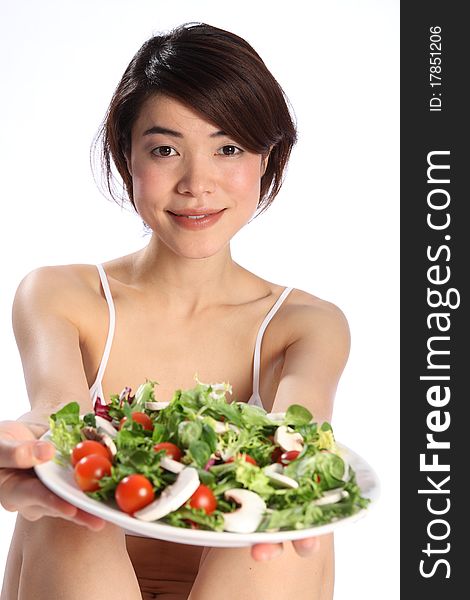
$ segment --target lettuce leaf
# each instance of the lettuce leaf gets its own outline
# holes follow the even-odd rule
[[[49,423],[51,434],[51,440],[59,452],[60,456],[55,460],[61,464],[69,464],[70,458],[73,448],[82,440],[80,418],[80,408],[78,402],[71,402],[55,413],[50,416]]]
[[[247,489],[255,492],[265,499],[269,498],[274,493],[275,489],[271,486],[268,478],[260,468],[246,461],[242,458],[238,458],[234,461],[236,465],[235,474],[236,481],[242,484]]]

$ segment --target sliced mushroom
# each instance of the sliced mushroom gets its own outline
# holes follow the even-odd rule
[[[219,434],[221,433],[225,433],[227,430],[226,424],[222,422],[218,421],[215,421],[214,428],[215,432]]]
[[[170,403],[169,401],[161,401],[155,402],[147,401],[149,402],[145,402],[145,408],[151,410],[161,410],[166,408]]]
[[[278,463],[274,463],[263,468],[263,471],[265,474],[272,482],[277,484],[281,487],[296,489],[300,486],[297,481],[283,474],[283,467]]]
[[[219,447],[211,457],[212,457],[223,460],[224,462],[228,460],[232,456],[232,452],[231,451],[227,451],[221,450]]]
[[[117,452],[117,448],[114,442],[110,436],[105,433],[101,433],[102,438],[101,441],[109,450],[110,451],[113,458],[116,456]]]
[[[292,429],[284,425],[277,427],[274,437],[275,442],[283,449],[286,451],[290,451],[295,450],[300,452],[303,448],[303,438],[301,434],[293,431]]]
[[[160,461],[160,465],[165,469],[173,473],[177,474],[181,472],[185,467],[185,465],[178,461],[176,461],[172,459],[167,456],[163,456]]]
[[[285,412],[280,412],[282,413],[268,413],[266,416],[267,418],[271,420],[275,423],[279,422],[283,422],[285,417]]]
[[[236,432],[236,433],[240,433],[240,429],[236,426],[230,423],[225,422],[215,421],[214,429],[216,433],[220,434],[223,433],[227,432],[228,430],[232,430]]]
[[[223,433],[227,430],[226,427],[226,423],[211,418],[206,422],[213,428],[216,433]],[[198,419],[203,422],[206,417],[205,416],[201,414],[202,415],[197,415],[197,419]]]
[[[235,431],[236,433],[240,433],[240,429],[236,426],[230,423],[226,422],[218,421],[214,419],[210,419],[209,423],[217,434],[221,434],[227,432],[229,429]],[[204,420],[204,415],[198,415],[199,420]]]
[[[107,447],[111,453],[112,457],[116,456],[117,452],[117,448],[112,439],[108,434],[93,427],[89,426],[83,428],[82,431],[83,434],[87,439],[97,441],[101,443]]]
[[[98,428],[98,430],[102,430],[111,437],[113,438],[117,435],[117,431],[110,421],[107,420],[102,417],[98,416],[95,416],[96,423]]]
[[[200,484],[197,469],[190,467],[186,467],[178,475],[176,481],[171,485],[164,489],[160,496],[154,501],[142,509],[134,513],[135,517],[148,522],[155,521],[180,508],[194,493]]]
[[[313,504],[318,505],[318,506],[336,503],[340,501],[344,498],[348,497],[348,492],[347,492],[341,488],[330,490],[325,491],[323,496],[319,499],[313,500]]]
[[[101,441],[101,434],[98,433],[97,429],[91,426],[87,426],[82,428],[82,432],[86,439],[97,441]]]
[[[224,530],[236,533],[250,533],[256,531],[262,519],[266,509],[266,505],[262,498],[257,494],[248,490],[238,488],[234,488],[225,491],[224,495],[226,499],[232,499],[241,506],[232,513],[224,513]]]

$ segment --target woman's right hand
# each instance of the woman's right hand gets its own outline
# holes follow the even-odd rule
[[[59,517],[86,526],[92,530],[99,530],[104,527],[105,521],[81,510],[61,499],[45,487],[37,477],[32,467],[52,459],[55,451],[52,444],[37,440],[32,426],[20,421],[0,421],[0,504],[8,511],[18,511],[26,520],[35,521],[44,516]]]

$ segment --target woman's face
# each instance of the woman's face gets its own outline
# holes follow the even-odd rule
[[[131,153],[128,164],[133,180],[134,203],[139,214],[163,243],[178,254],[190,258],[205,258],[213,255],[226,246],[235,233],[247,223],[256,210],[259,198],[261,177],[266,167],[267,159],[246,150],[213,124],[204,119],[200,114],[176,100],[165,96],[155,96],[145,102],[132,130]]]

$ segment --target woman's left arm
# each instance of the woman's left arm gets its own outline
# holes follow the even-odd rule
[[[334,569],[333,538],[332,534],[288,544],[262,544],[247,548],[228,549],[210,548],[204,552],[200,570],[188,600],[215,600],[222,597],[227,600],[242,598],[246,600],[284,600],[289,597],[298,600],[331,600],[333,593]],[[290,404],[296,403],[307,406],[319,423],[331,420],[334,397],[338,382],[348,358],[350,343],[348,324],[342,312],[333,304],[316,299],[306,294],[306,301],[288,316],[285,323],[292,335],[285,352],[285,358],[280,381],[271,412],[284,412]]]

